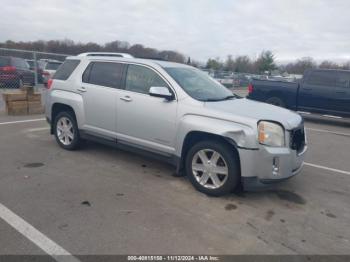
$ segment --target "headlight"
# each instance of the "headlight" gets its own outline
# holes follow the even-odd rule
[[[263,145],[271,146],[280,147],[285,145],[285,139],[284,130],[281,125],[272,122],[264,121],[260,121],[258,125],[258,139],[260,144],[265,144]]]

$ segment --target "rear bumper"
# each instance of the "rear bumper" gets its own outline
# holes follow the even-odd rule
[[[307,150],[307,146],[304,147],[303,151],[299,153],[287,147],[282,148],[261,146],[258,150],[239,149],[241,168],[241,174],[243,186],[246,190],[266,189],[275,187],[275,185],[288,179],[300,173],[303,166],[305,154]]]

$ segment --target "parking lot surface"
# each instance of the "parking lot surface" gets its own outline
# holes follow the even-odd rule
[[[33,240],[31,231],[21,232],[21,228],[31,226],[59,247],[72,254],[270,254],[350,254],[350,154],[350,127],[344,124],[306,122],[309,146],[305,167],[301,174],[282,184],[274,190],[259,192],[246,192],[219,198],[208,197],[196,191],[186,179],[172,176],[174,169],[166,164],[126,152],[90,142],[86,143],[81,150],[72,152],[60,149],[49,132],[49,127],[41,115],[23,118],[0,116],[0,206],[0,254],[45,254],[37,239]],[[16,223],[3,220],[9,213],[24,221]]]

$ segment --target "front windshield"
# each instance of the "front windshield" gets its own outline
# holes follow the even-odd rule
[[[193,68],[169,67],[164,68],[167,72],[184,90],[188,94],[193,98],[202,101],[218,101],[233,98],[233,95],[228,89],[217,82],[205,73],[197,69]]]

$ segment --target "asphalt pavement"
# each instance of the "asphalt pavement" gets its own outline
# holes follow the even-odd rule
[[[209,197],[196,191],[185,177],[173,177],[174,168],[166,164],[130,153],[87,141],[81,150],[72,152],[61,149],[49,133],[49,127],[43,115],[29,116],[6,116],[0,113],[0,254],[48,255],[131,254],[135,255],[176,254],[276,254],[280,255],[295,254],[350,254],[350,123],[306,118],[306,129],[309,147],[304,168],[301,174],[281,184],[274,190],[258,192],[243,192],[219,198]],[[246,96],[246,89],[238,88],[233,91],[242,96]]]
[[[276,190],[259,192],[246,192],[218,198],[209,197],[196,191],[187,179],[172,176],[174,169],[169,165],[105,146],[89,142],[80,150],[72,152],[61,149],[49,133],[49,127],[41,115],[23,118],[0,116],[0,230],[0,254],[44,254],[55,248],[75,255],[92,254],[350,254],[350,153],[350,127],[344,124],[306,122],[309,147],[304,168],[301,174],[280,185]],[[45,244],[47,239],[52,241],[51,246]],[[38,232],[42,234],[33,239]]]

